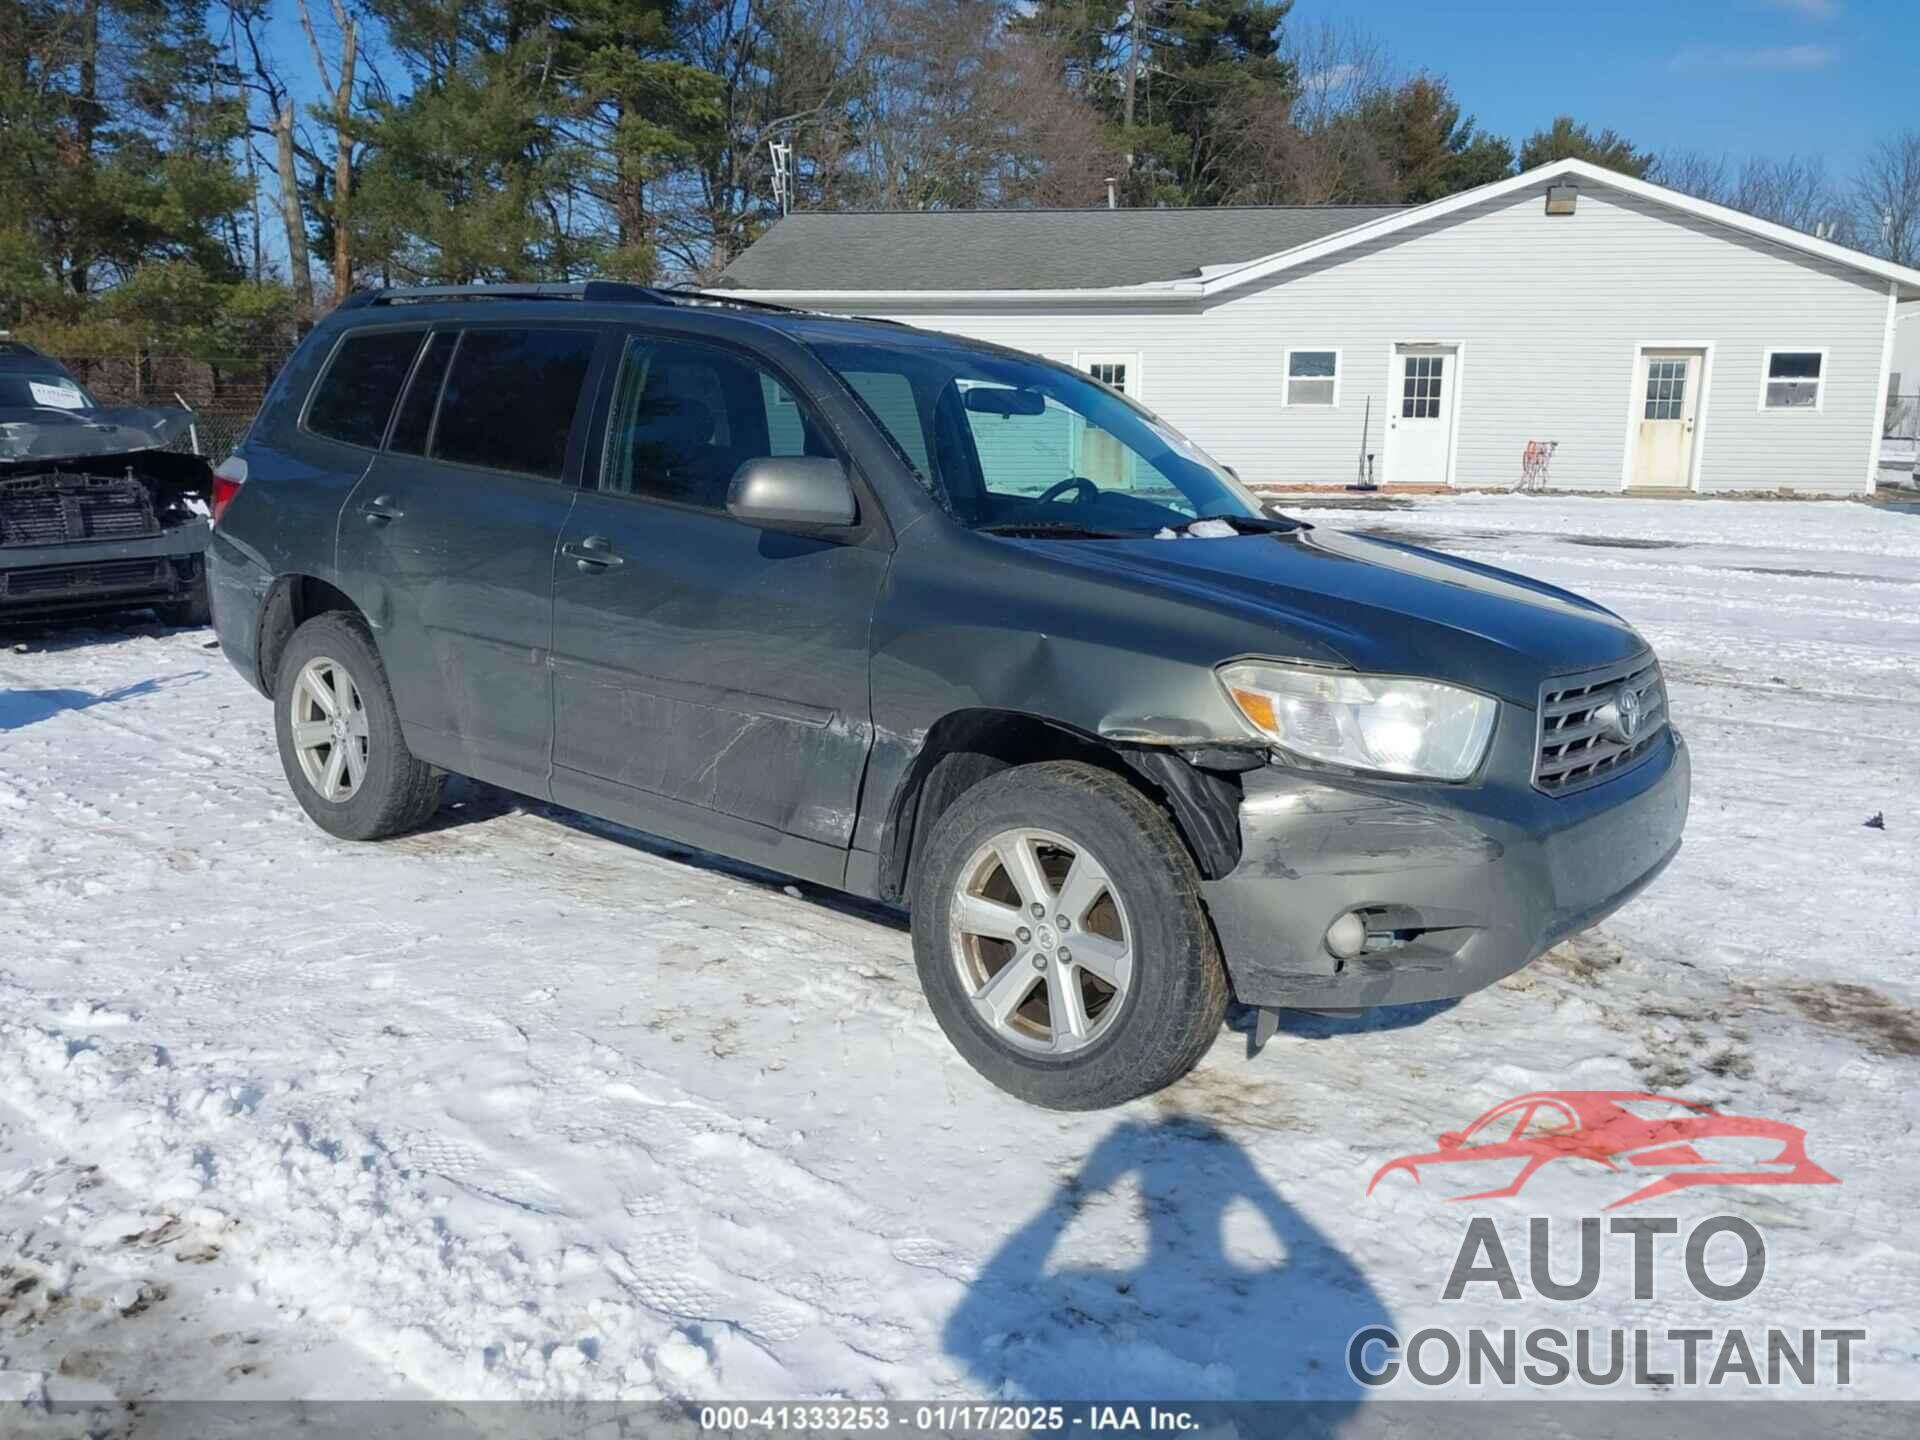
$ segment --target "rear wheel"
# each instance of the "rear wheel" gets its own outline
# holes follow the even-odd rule
[[[1104,1108],[1158,1090],[1187,1072],[1217,1037],[1227,1002],[1227,980],[1199,894],[1197,870],[1166,815],[1119,776],[1080,762],[1050,762],[1004,770],[966,792],[938,821],[917,867],[913,914],[916,960],[924,990],[939,1023],[959,1052],[993,1083],[1031,1104],[1073,1110]]]
[[[382,664],[365,624],[353,615],[330,611],[297,628],[280,659],[275,695],[276,731],[284,771],[302,808],[325,830],[343,839],[381,839],[419,826],[437,809],[443,777],[408,751]]]

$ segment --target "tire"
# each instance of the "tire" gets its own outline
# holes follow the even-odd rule
[[[163,625],[178,628],[203,628],[211,624],[212,618],[206,578],[203,574],[184,598],[163,603],[155,607],[157,617]]]
[[[289,639],[279,664],[274,693],[275,727],[283,768],[296,799],[317,825],[338,838],[373,841],[402,833],[423,824],[438,807],[443,776],[407,750],[388,680],[368,628],[357,615],[330,611],[302,624]],[[352,754],[336,738],[308,748],[305,761],[294,735],[296,692],[310,723],[332,725],[311,689],[302,689],[302,677],[311,674],[337,705],[341,697],[339,675],[344,674],[347,686],[346,743],[361,742],[359,774],[353,775]],[[339,777],[332,776],[334,750],[342,750]],[[337,794],[327,794],[330,777]]]
[[[1062,761],[1004,769],[965,792],[938,820],[916,865],[911,913],[916,963],[930,1008],[954,1047],[984,1078],[1025,1102],[1057,1110],[1092,1110],[1114,1106],[1161,1089],[1190,1071],[1219,1035],[1228,1000],[1228,980],[1200,894],[1197,867],[1166,814],[1122,778],[1090,764]],[[1041,881],[1049,885],[1049,908],[1085,910],[1064,932],[1012,903]],[[1094,892],[1073,870],[1083,855],[1106,889]],[[1013,913],[1028,921],[1010,938],[998,938]],[[1062,983],[1072,988],[1058,1025],[1053,1022]],[[1110,987],[1095,969],[1126,975],[1124,987]],[[1101,896],[1089,909],[1067,896]],[[1015,867],[1026,871],[1026,889],[1012,877]],[[1008,1014],[997,1016],[1020,994],[1027,996]],[[1036,858],[1038,874],[1021,856]]]

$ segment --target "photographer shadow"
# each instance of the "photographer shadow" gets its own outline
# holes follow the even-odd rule
[[[1310,1431],[1334,1431],[1367,1392],[1347,1372],[1348,1339],[1364,1326],[1393,1324],[1389,1312],[1354,1262],[1270,1186],[1238,1144],[1213,1124],[1186,1116],[1124,1123],[1109,1133],[1045,1208],[1009,1237],[983,1269],[945,1328],[945,1345],[991,1396],[1051,1401],[1310,1400],[1293,1416]],[[1073,1256],[1048,1269],[1070,1221],[1131,1174],[1135,1178],[1149,1247],[1138,1264],[1108,1267]]]

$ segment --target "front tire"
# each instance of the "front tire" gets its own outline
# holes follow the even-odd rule
[[[298,801],[315,824],[342,839],[374,840],[413,830],[430,817],[438,806],[443,777],[408,751],[387,679],[370,632],[358,616],[329,611],[301,625],[290,639],[280,660],[275,689],[276,732],[283,769]]]
[[[1166,814],[1122,778],[1092,765],[1062,761],[1009,768],[966,791],[939,819],[916,866],[912,914],[917,969],[934,1015],[959,1053],[991,1082],[1026,1102],[1059,1110],[1100,1110],[1159,1090],[1191,1070],[1219,1035],[1228,999],[1227,977],[1200,897],[1198,870]]]

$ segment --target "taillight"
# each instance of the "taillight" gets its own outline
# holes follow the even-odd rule
[[[244,458],[234,455],[226,459],[214,470],[212,480],[211,507],[213,521],[217,523],[248,477],[248,464]]]

